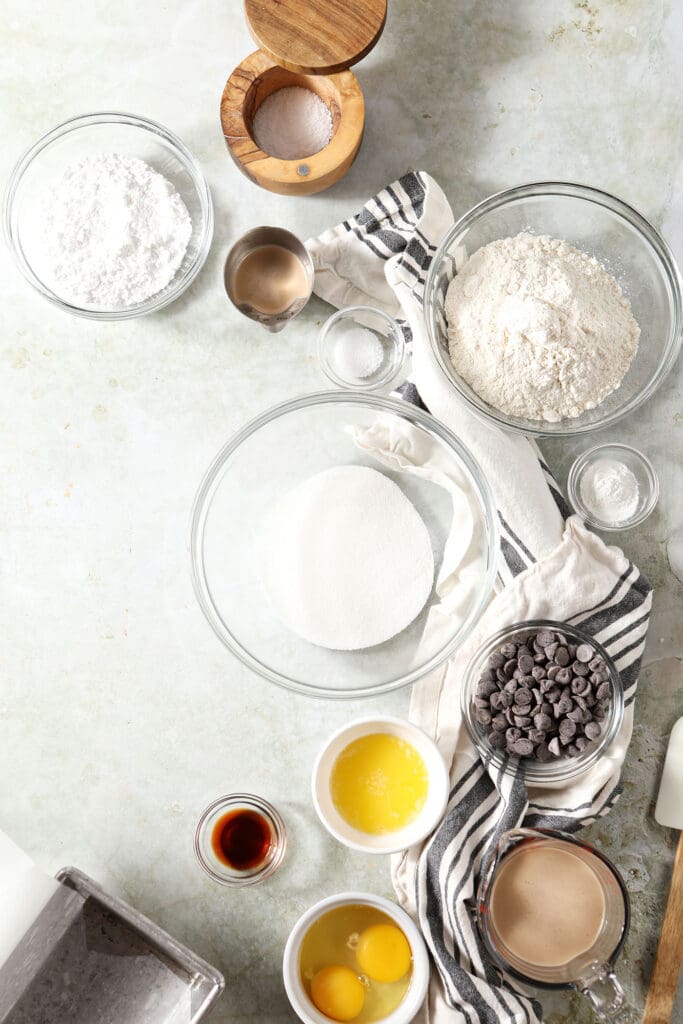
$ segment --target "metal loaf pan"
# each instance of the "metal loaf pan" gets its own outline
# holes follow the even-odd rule
[[[76,868],[66,867],[55,876],[66,887],[61,891],[69,902],[68,914],[58,908],[59,922],[37,919],[42,938],[34,938],[29,955],[24,957],[22,973],[24,980],[6,1015],[0,1014],[1,1024],[187,1024],[195,1024],[203,1020],[224,989],[224,979],[220,973],[132,907],[105,892],[98,884]]]

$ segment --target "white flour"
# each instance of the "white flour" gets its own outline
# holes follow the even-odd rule
[[[589,511],[603,522],[616,524],[626,522],[636,513],[639,503],[639,485],[635,475],[628,466],[616,459],[604,457],[597,460],[587,468],[581,478],[580,489],[581,498]]]
[[[39,203],[36,229],[41,250],[39,274],[48,286],[67,302],[107,310],[119,310],[143,301],[158,293],[172,280],[181,264],[192,232],[191,220],[185,205],[172,184],[143,161],[114,153],[94,156],[70,166],[52,183]]]
[[[340,466],[318,473],[293,489],[278,502],[263,525],[259,551],[263,580],[276,612],[289,629],[318,646],[339,650],[356,650],[380,644],[399,633],[416,618],[429,596],[434,581],[434,562],[429,533],[418,512],[395,483],[375,469],[359,466]]]
[[[281,89],[269,95],[256,111],[253,124],[254,139],[259,148],[272,157],[288,160],[296,160],[310,156],[320,151],[330,142],[333,127],[331,113],[322,99],[310,89],[296,86]]]
[[[617,282],[596,260],[561,240],[524,233],[495,241],[476,251],[449,285],[445,306],[451,359],[456,370],[482,399],[504,413],[534,420],[556,421],[574,417],[596,406],[621,383],[636,352],[640,330]]]

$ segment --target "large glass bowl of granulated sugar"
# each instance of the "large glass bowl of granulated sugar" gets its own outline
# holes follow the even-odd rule
[[[271,409],[238,432],[220,451],[204,475],[195,500],[191,528],[192,577],[196,596],[209,624],[226,647],[248,667],[278,685],[308,695],[341,699],[376,695],[410,684],[440,665],[457,650],[477,622],[490,597],[496,573],[497,518],[489,485],[467,447],[436,419],[407,402],[337,390],[301,397]]]
[[[654,394],[674,364],[680,349],[683,320],[680,273],[669,247],[646,219],[622,200],[591,187],[564,182],[537,182],[512,188],[489,197],[465,214],[444,237],[430,267],[425,288],[424,311],[431,352],[445,380],[476,412],[503,427],[533,436],[581,434],[607,426],[634,410]],[[595,390],[612,365],[616,367],[614,321],[609,345],[600,352],[595,337],[595,287],[588,289],[586,308],[576,299],[574,328],[567,328],[567,309],[552,302],[547,276],[552,268],[540,262],[530,280],[517,265],[507,296],[519,311],[515,320],[500,307],[492,308],[491,291],[471,265],[463,286],[467,302],[449,305],[460,332],[464,317],[476,313],[476,294],[489,295],[481,313],[498,324],[497,333],[492,326],[483,343],[481,330],[471,336],[472,364],[456,356],[460,370],[455,369],[449,349],[449,328],[446,299],[451,283],[478,251],[499,241],[523,235],[544,236],[561,241],[598,262],[617,283],[641,331],[634,356],[624,362],[624,373],[614,371],[614,388],[608,393]],[[556,395],[555,381],[571,405],[559,412],[551,397],[541,419],[524,415],[528,407],[536,413],[537,395]],[[506,410],[492,403],[506,389],[514,391]],[[570,270],[557,287],[576,294]],[[582,398],[572,409],[570,400],[576,389],[568,380],[573,373]],[[492,263],[479,257],[480,269],[491,282]],[[518,345],[515,334],[526,335]],[[556,342],[552,335],[562,332]]]

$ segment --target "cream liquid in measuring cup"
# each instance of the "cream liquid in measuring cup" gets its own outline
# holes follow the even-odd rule
[[[548,843],[522,845],[503,858],[492,887],[490,905],[492,923],[498,938],[513,956],[529,965],[551,968],[567,964],[594,946],[601,932],[606,912],[606,904],[602,885],[592,868],[566,844],[561,847]]]
[[[307,297],[310,287],[304,266],[295,254],[282,246],[274,244],[265,244],[254,249],[243,258],[235,270],[233,287],[234,301],[239,305],[245,303],[265,314],[278,314],[288,309],[297,298]]]

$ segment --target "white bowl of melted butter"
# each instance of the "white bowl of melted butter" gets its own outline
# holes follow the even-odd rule
[[[401,718],[389,716],[375,716],[359,719],[337,730],[327,741],[317,757],[312,774],[312,793],[315,809],[323,825],[340,842],[356,851],[383,854],[399,852],[420,841],[430,834],[442,819],[448,799],[449,779],[447,767],[434,741],[415,725]]]

